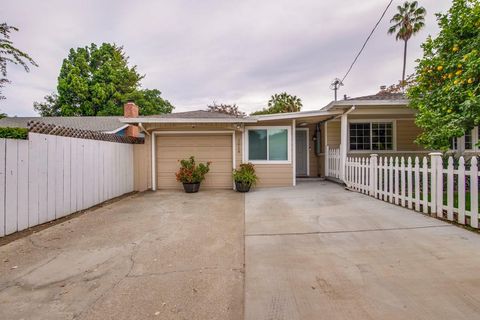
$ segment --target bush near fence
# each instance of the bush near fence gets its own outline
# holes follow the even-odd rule
[[[23,140],[27,139],[28,135],[28,129],[24,128],[8,127],[0,127],[0,138],[17,139],[23,139]]]

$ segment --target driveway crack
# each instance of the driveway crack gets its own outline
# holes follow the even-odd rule
[[[273,236],[290,236],[307,235],[330,234],[356,233],[373,232],[395,231],[408,230],[425,229],[432,228],[436,228],[455,227],[452,225],[433,225],[429,226],[404,227],[392,228],[386,228],[368,229],[348,230],[326,231],[299,232],[283,233],[266,233],[246,234],[245,237],[252,237]]]

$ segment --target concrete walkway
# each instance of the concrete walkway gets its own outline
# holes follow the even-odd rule
[[[301,183],[295,188],[260,189],[246,195],[246,267],[245,316],[247,320],[280,319],[390,319],[480,319],[480,235],[423,215],[356,193],[345,191],[341,186],[327,182]]]
[[[150,192],[132,196],[87,213],[81,216],[0,247],[0,319],[10,320],[21,319],[191,319],[243,319],[244,205],[244,195],[230,191],[203,191],[197,194],[187,195],[181,192]]]

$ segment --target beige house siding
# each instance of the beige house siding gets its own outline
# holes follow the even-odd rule
[[[144,191],[151,188],[151,140],[150,136],[145,136],[145,144],[138,144],[134,145],[133,153],[134,157],[134,191]]]
[[[257,164],[255,166],[257,174],[259,178],[257,185],[257,187],[274,187],[293,186],[293,177],[292,164]]]
[[[397,131],[396,129],[397,137],[397,151],[424,151],[425,149],[420,145],[414,142],[414,141],[418,136],[421,132],[421,129],[415,125],[413,118],[412,120],[397,120],[396,123]]]
[[[379,115],[371,116],[367,119],[364,115],[359,116],[357,115],[349,117],[349,120],[357,120],[364,119],[365,121],[374,120],[393,120],[395,123],[395,133],[396,149],[397,153],[418,151],[419,153],[428,152],[422,147],[414,142],[417,137],[421,132],[421,129],[414,124],[414,119],[395,119],[391,118],[391,115]],[[340,144],[340,138],[341,132],[340,125],[340,121],[330,121],[327,125],[327,144],[332,148],[338,148]],[[365,153],[373,153],[370,151],[366,151],[362,152],[352,152],[352,154]]]
[[[340,130],[341,125],[340,121],[328,121],[326,127],[327,127],[326,134],[327,132],[327,137],[326,142],[327,140],[327,145],[331,148],[337,148],[340,146],[341,140],[341,128]]]

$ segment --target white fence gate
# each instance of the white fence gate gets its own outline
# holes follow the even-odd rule
[[[327,144],[326,148],[325,157],[326,166],[325,164],[325,176],[334,177],[332,178],[340,179],[340,177],[341,171],[340,173],[341,164],[340,149],[338,148],[330,148]]]
[[[479,228],[478,190],[479,180],[478,160],[475,156],[470,159],[470,165],[466,166],[464,157],[459,158],[458,164],[455,169],[453,156],[448,158],[448,166],[444,168],[441,153],[431,153],[429,162],[427,157],[423,157],[422,162],[417,156],[413,160],[409,156],[405,162],[405,157],[379,157],[373,154],[369,158],[347,157],[345,172],[345,182],[350,189],[367,194],[376,198],[419,211],[462,224],[468,223],[473,228]]]
[[[33,133],[29,133],[29,140],[0,139],[0,237],[40,224],[60,218],[77,211],[85,209],[112,198],[133,191],[133,145],[129,144],[58,136]]]

